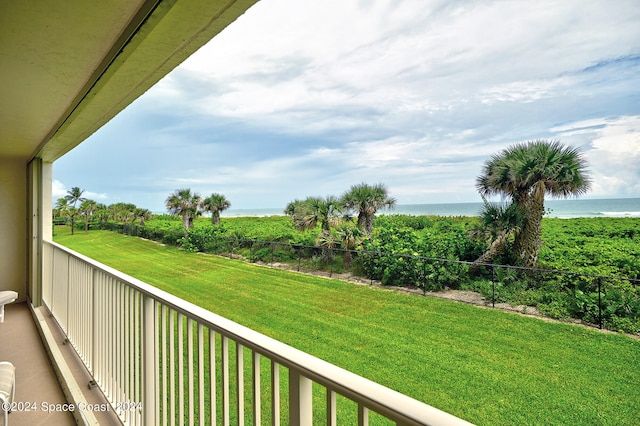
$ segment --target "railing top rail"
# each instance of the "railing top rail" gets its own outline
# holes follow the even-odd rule
[[[225,318],[105,265],[54,242],[43,242],[78,259],[165,305],[256,352],[261,354],[283,366],[297,371],[331,390],[362,403],[368,408],[402,424],[413,425],[471,425],[468,422],[341,368]]]

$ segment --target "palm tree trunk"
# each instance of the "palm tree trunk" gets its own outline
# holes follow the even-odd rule
[[[508,239],[508,233],[503,233],[498,236],[490,245],[489,249],[486,251],[477,259],[473,262],[475,263],[470,266],[470,272],[474,273],[478,271],[480,264],[489,264],[493,262],[493,260],[503,252],[506,246]]]
[[[219,211],[215,210],[217,211],[212,211],[212,223],[217,226],[220,224],[220,215]]]
[[[518,262],[527,267],[537,267],[538,253],[541,242],[540,238],[542,219],[544,212],[544,188],[537,188],[529,199],[525,206],[526,210],[525,222],[521,231],[517,234],[514,246],[514,253],[516,254]]]

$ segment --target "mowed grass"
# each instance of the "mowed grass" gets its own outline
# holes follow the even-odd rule
[[[72,235],[57,227],[59,243],[216,313],[431,405],[477,424],[636,425],[640,417],[640,341],[627,337],[443,300],[411,295],[253,265],[220,257],[190,253],[156,243],[105,231],[94,231]]]

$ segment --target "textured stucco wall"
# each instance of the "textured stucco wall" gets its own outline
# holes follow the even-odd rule
[[[0,158],[0,286],[0,290],[13,290],[19,293],[19,301],[26,300],[27,267],[26,262],[27,253],[26,249],[27,231],[26,213],[27,209],[27,179],[26,166],[23,161]]]

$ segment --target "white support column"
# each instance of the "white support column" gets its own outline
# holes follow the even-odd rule
[[[290,426],[312,426],[313,421],[312,400],[312,381],[301,375],[298,371],[291,369],[289,372],[289,399],[290,421]]]
[[[52,240],[52,222],[51,218],[52,206],[52,190],[51,186],[52,176],[52,164],[43,162],[40,158],[34,158],[29,164],[27,169],[28,177],[28,214],[30,218],[27,233],[29,237],[28,254],[28,283],[27,292],[32,305],[36,307],[42,305],[43,289],[43,275],[44,253],[42,243],[43,239]]]

